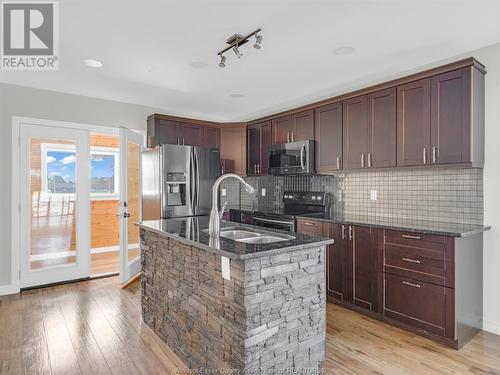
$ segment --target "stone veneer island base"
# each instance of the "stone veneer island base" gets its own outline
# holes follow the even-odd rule
[[[247,259],[230,259],[230,280],[224,279],[221,272],[221,255],[179,240],[141,225],[142,297],[142,314],[144,322],[154,330],[185,363],[193,371],[210,370],[216,373],[268,374],[273,373],[316,373],[325,354],[326,310],[325,273],[325,242],[301,247],[291,247],[289,251],[259,253]]]

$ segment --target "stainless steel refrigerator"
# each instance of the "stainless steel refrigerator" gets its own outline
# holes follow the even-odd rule
[[[220,154],[218,149],[194,146],[170,145],[162,145],[152,150],[142,152],[142,200],[143,220],[154,220],[162,218],[186,217],[188,216],[209,215],[212,204],[212,187],[215,181],[221,174]]]

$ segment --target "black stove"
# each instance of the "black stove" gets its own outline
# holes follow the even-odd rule
[[[254,225],[264,227],[289,231],[294,233],[296,226],[296,216],[321,213],[327,212],[330,203],[328,193],[322,192],[285,192],[283,196],[283,208],[274,210],[263,210],[255,212],[253,216]]]

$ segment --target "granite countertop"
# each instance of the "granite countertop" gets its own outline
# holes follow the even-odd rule
[[[220,237],[219,241],[213,241],[208,234],[209,220],[209,216],[200,216],[198,217],[192,217],[146,221],[134,223],[140,227],[177,240],[182,243],[193,246],[233,259],[240,260],[253,258],[313,247],[324,246],[333,243],[333,239],[296,233],[293,233],[294,239],[264,244],[253,244],[236,241]],[[221,221],[221,229],[227,228],[236,229],[256,230],[260,232],[266,232],[271,235],[274,233],[291,234],[280,231],[227,221]]]
[[[336,217],[323,212],[319,214],[314,214],[296,215],[297,218],[313,219],[327,222],[350,225],[355,225],[379,228],[422,233],[458,237],[466,237],[489,230],[491,226],[452,223],[429,221],[405,219],[387,219],[381,218],[375,219],[371,217]]]

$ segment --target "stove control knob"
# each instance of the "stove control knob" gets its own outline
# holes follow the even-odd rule
[[[322,197],[321,196],[317,196],[317,200],[322,200]]]
[[[312,196],[311,198],[313,201],[316,200],[316,196]]]

